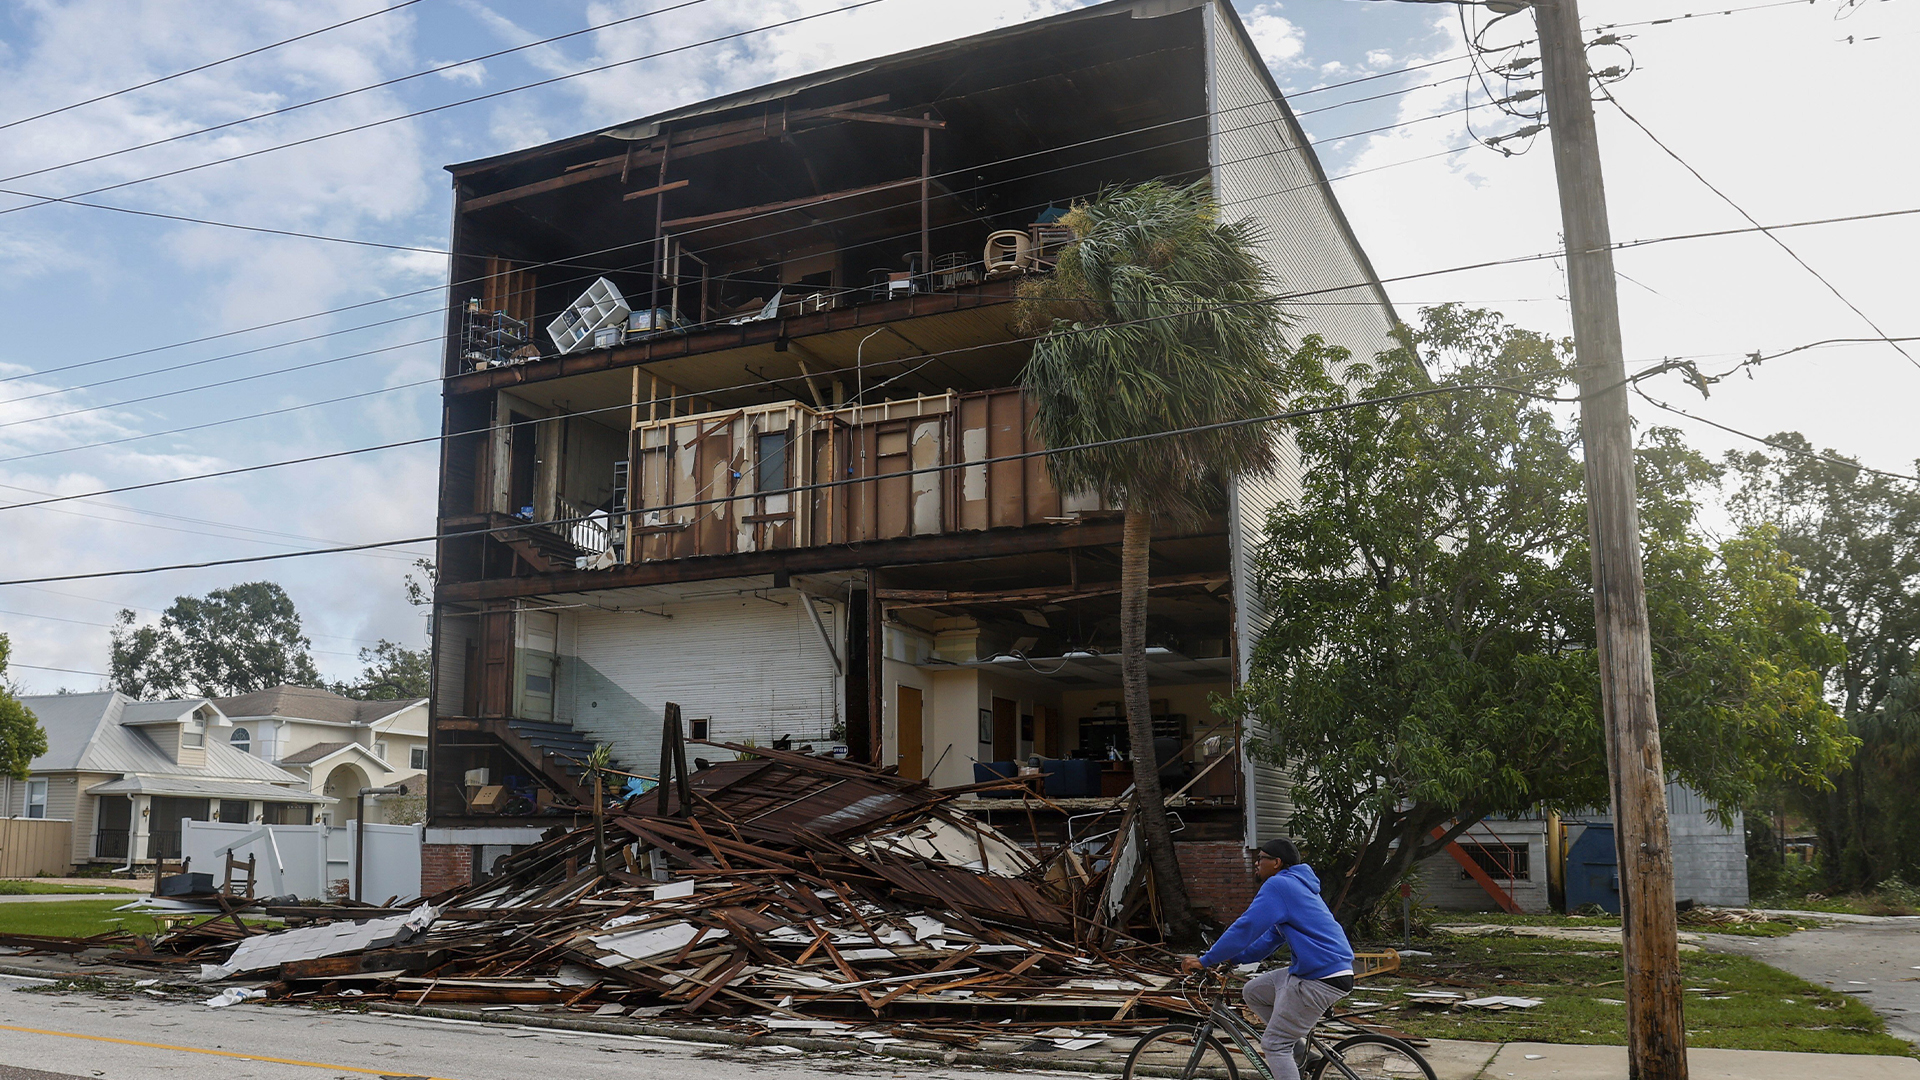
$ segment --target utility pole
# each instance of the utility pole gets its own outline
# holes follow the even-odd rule
[[[1631,1080],[1686,1080],[1687,1066],[1668,813],[1653,685],[1650,640],[1639,532],[1633,450],[1613,262],[1587,64],[1576,0],[1534,0],[1568,265],[1584,443],[1600,684],[1621,894],[1629,1066]]]

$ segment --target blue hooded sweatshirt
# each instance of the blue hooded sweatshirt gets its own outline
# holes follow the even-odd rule
[[[1199,960],[1205,965],[1254,963],[1270,957],[1284,939],[1292,954],[1291,973],[1302,979],[1321,979],[1352,971],[1354,955],[1345,934],[1322,900],[1320,881],[1309,866],[1300,862],[1273,875],[1263,883],[1249,907]]]

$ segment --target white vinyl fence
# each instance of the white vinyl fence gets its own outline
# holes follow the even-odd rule
[[[216,887],[223,881],[228,853],[243,861],[253,855],[258,878],[254,892],[256,897],[293,895],[305,900],[323,900],[354,896],[354,822],[343,825],[253,825],[183,820],[182,855],[190,859],[192,872],[212,874]],[[358,893],[360,899],[378,905],[396,896],[400,902],[419,897],[423,827],[416,825],[368,824],[365,828],[364,886]]]

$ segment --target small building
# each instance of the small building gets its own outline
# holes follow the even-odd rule
[[[267,761],[301,778],[309,792],[350,803],[363,787],[406,786],[410,792],[423,792],[428,739],[427,699],[360,701],[323,689],[285,684],[254,693],[215,699],[214,704],[232,721],[224,735],[229,747]],[[388,822],[392,797],[369,797],[368,823]],[[330,824],[343,823],[352,814],[349,806],[346,815],[320,810],[320,821]]]
[[[182,819],[244,823],[311,822],[316,810],[331,806],[336,799],[313,792],[306,779],[234,746],[228,737],[233,722],[214,701],[205,697],[142,703],[116,692],[22,697],[47,734],[48,750],[31,761],[26,781],[0,780],[0,807],[8,817],[70,820],[72,863],[123,865],[179,856]]]
[[[1618,911],[1618,889],[1610,839],[1601,837],[1599,845],[1578,843],[1588,829],[1597,826],[1611,832],[1612,818],[1605,808],[1561,815],[1485,819],[1461,836],[1453,849],[1420,862],[1415,890],[1422,902],[1446,911],[1497,911],[1505,907],[1501,893],[1510,898],[1516,910],[1531,914],[1576,908],[1590,902]],[[1742,814],[1736,809],[1726,825],[1717,820],[1711,802],[1680,782],[1666,785],[1670,840],[1674,857],[1675,900],[1713,907],[1746,907],[1749,894]],[[1596,858],[1603,861],[1590,866],[1576,864]]]

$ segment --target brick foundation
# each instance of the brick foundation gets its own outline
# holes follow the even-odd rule
[[[1201,911],[1223,926],[1237,918],[1252,900],[1258,884],[1253,875],[1251,862],[1243,844],[1236,842],[1184,842],[1174,844],[1189,900],[1197,908],[1211,908]]]
[[[468,885],[472,880],[472,846],[463,844],[423,844],[421,851],[421,896],[430,897],[450,888]]]

